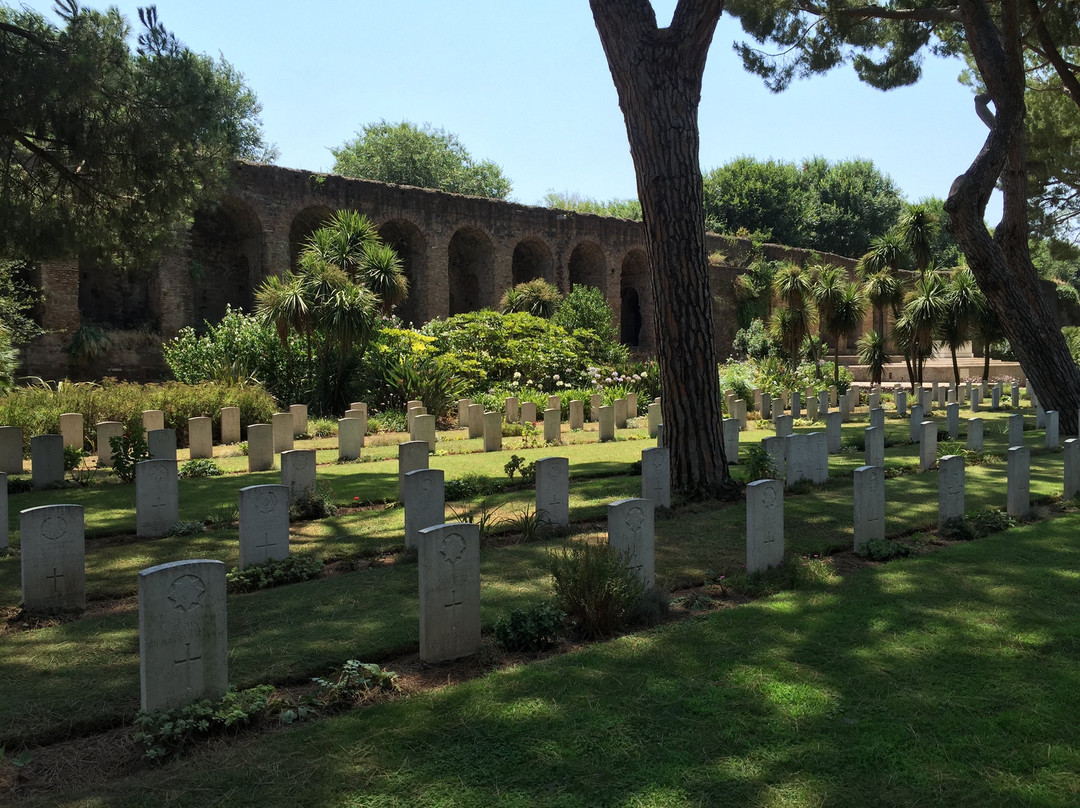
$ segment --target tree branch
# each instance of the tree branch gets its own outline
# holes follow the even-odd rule
[[[51,45],[25,29],[10,23],[0,22],[0,32],[8,33],[21,38],[37,46],[42,50],[51,50]]]
[[[1062,82],[1065,93],[1080,107],[1080,81],[1060,52],[1045,22],[1044,12],[1040,11],[1037,0],[1027,0],[1034,20],[1034,29],[1044,52],[1042,55],[1050,61]]]
[[[870,6],[835,8],[806,0],[798,0],[799,9],[820,16],[836,15],[864,19],[889,19],[925,22],[957,22],[961,19],[958,7],[905,9],[898,9]]]

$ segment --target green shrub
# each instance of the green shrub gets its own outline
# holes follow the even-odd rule
[[[354,658],[346,661],[338,671],[328,677],[318,677],[311,679],[319,688],[313,698],[314,702],[325,708],[338,708],[349,707],[368,700],[377,694],[400,691],[399,675],[392,671],[384,670],[377,664],[360,662]]]
[[[488,495],[493,493],[501,488],[492,478],[471,471],[458,478],[445,481],[444,491],[445,499],[449,501],[465,500]]]
[[[522,484],[529,485],[535,482],[535,477],[536,473],[535,462],[527,462],[525,458],[514,453],[503,467],[512,484],[516,473],[520,475]]]
[[[554,581],[555,596],[558,606],[567,614],[579,633],[585,638],[597,638],[609,635],[627,625],[634,608],[643,594],[644,588],[637,574],[630,566],[630,561],[605,543],[575,542],[568,547],[553,551],[549,556],[548,565]]]
[[[629,350],[621,344],[614,314],[602,291],[594,286],[574,285],[571,293],[562,300],[552,317],[552,321],[580,340],[593,364],[618,366],[627,363]]]
[[[748,482],[769,479],[777,479],[778,471],[771,457],[761,444],[752,444],[748,448],[744,462]]]
[[[119,436],[110,437],[110,445],[113,457],[112,464],[113,469],[122,482],[129,483],[133,481],[135,477],[137,463],[149,459],[150,455],[141,428],[130,435],[126,433]]]
[[[187,461],[180,467],[178,474],[179,478],[201,478],[219,476],[223,475],[224,471],[211,459],[207,458],[200,458]]]
[[[168,535],[173,536],[182,536],[195,535],[203,533],[205,529],[205,523],[198,521],[186,521],[182,520],[174,524],[168,531]]]
[[[873,561],[885,561],[895,558],[907,557],[913,552],[913,548],[908,545],[888,539],[871,539],[859,550],[858,555]]]
[[[767,332],[762,319],[754,318],[746,328],[740,328],[736,333],[732,345],[732,354],[734,358],[741,360],[748,359],[764,359],[776,352],[777,346]]]
[[[541,604],[525,609],[514,609],[508,616],[498,619],[494,626],[495,639],[504,650],[511,652],[536,652],[545,650],[557,644],[566,616],[563,611],[550,604]]]
[[[234,593],[249,592],[314,579],[322,574],[324,563],[322,559],[308,554],[293,554],[284,559],[268,561],[262,564],[254,565],[242,569],[234,568],[229,571],[226,576],[228,591]]]
[[[290,521],[309,521],[337,515],[337,507],[333,504],[332,493],[328,487],[320,486],[310,497],[299,499],[290,506],[289,513]]]

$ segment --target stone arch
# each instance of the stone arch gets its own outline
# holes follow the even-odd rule
[[[228,305],[251,313],[254,307],[254,289],[264,275],[264,238],[261,222],[255,210],[245,202],[236,198],[227,197],[215,205],[202,209],[195,214],[190,234],[190,268],[193,297],[193,313],[196,328],[201,328],[204,320],[212,323],[220,320]]]
[[[290,223],[289,234],[289,269],[297,269],[300,253],[312,233],[324,224],[334,215],[335,211],[326,205],[314,204],[299,210],[293,217]]]
[[[626,254],[621,262],[620,277],[620,340],[624,345],[650,349],[655,348],[654,324],[652,314],[652,300],[648,261],[645,251],[638,249],[632,249]]]
[[[83,255],[79,257],[78,309],[83,323],[122,329],[133,329],[155,325],[155,316],[150,292],[152,277],[150,271],[138,267],[124,272],[114,266],[87,260]]]
[[[494,249],[491,239],[476,227],[464,227],[455,232],[449,243],[448,251],[449,315],[479,310],[494,305]]]
[[[430,294],[428,279],[428,247],[427,240],[419,227],[414,223],[406,219],[391,219],[379,226],[378,231],[384,242],[395,250],[400,260],[409,284],[409,294],[406,300],[397,306],[395,311],[401,319],[418,325],[426,319],[424,315],[428,308],[425,303]]]
[[[554,282],[554,259],[551,249],[545,242],[538,238],[525,238],[514,247],[511,265],[511,281],[513,285],[540,278]]]
[[[606,294],[607,261],[602,249],[596,244],[592,242],[581,242],[572,250],[568,264],[570,288],[577,285],[586,285],[598,288]]]

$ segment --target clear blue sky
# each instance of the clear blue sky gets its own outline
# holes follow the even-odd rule
[[[279,147],[281,166],[328,171],[334,161],[328,149],[354,136],[362,124],[377,120],[427,122],[457,134],[475,158],[495,160],[514,184],[513,200],[535,205],[549,189],[602,199],[636,197],[634,175],[616,95],[586,0],[474,0],[456,3],[440,0],[313,0],[302,4],[272,0],[158,0],[159,18],[192,50],[225,57],[240,70],[262,103],[265,138]],[[928,59],[923,80],[916,86],[883,93],[858,83],[849,67],[797,84],[781,95],[772,95],[757,78],[745,73],[730,46],[742,33],[734,18],[723,17],[709,55],[700,114],[703,170],[742,155],[796,161],[818,154],[832,160],[867,157],[893,178],[908,199],[946,195],[953,179],[969,165],[987,133],[975,115],[970,91],[956,82],[961,62]],[[662,25],[670,19],[676,0],[653,2]],[[137,1],[115,3],[137,28]],[[35,0],[27,6],[49,12],[51,2]],[[999,207],[988,215],[995,222]]]

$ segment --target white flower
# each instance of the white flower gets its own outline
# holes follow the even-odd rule
[[[513,375],[514,380],[515,379],[520,379],[522,373],[515,371]]]
[[[555,374],[552,376],[553,380],[558,381],[560,378],[561,377],[557,374]]]
[[[531,379],[529,381],[528,379],[525,383],[526,386],[532,386],[533,383]]]
[[[647,378],[647,373],[646,371],[642,371],[641,374],[640,373],[642,379]]]

